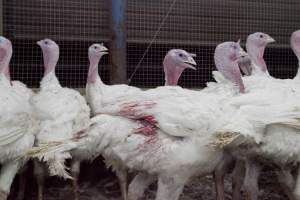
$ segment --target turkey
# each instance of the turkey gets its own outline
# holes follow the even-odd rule
[[[10,67],[8,65],[4,73],[7,79],[9,80],[14,91],[20,95],[24,100],[29,101],[29,100],[34,94],[34,92],[30,89],[23,83],[15,80],[11,81],[10,71]],[[15,198],[18,200],[23,200],[24,198],[26,187],[26,179],[27,169],[27,165],[23,166],[19,171],[19,185],[18,196]]]
[[[270,77],[264,67],[266,62],[260,60],[261,72],[266,73],[259,77],[256,84],[260,84],[254,88],[254,82],[257,75],[248,78],[248,84],[252,82],[249,86],[250,93],[232,100],[233,104],[240,106],[240,111],[234,119],[238,124],[229,127],[230,132],[235,132],[240,133],[254,139],[259,146],[256,145],[248,151],[245,152],[246,158],[246,171],[245,184],[247,193],[250,199],[257,199],[258,189],[257,181],[261,167],[256,160],[257,156],[267,159],[279,166],[278,177],[286,192],[290,199],[299,198],[300,191],[298,185],[293,183],[294,181],[288,167],[293,163],[300,161],[295,155],[299,153],[298,147],[290,148],[294,141],[298,141],[297,136],[299,133],[297,122],[294,118],[299,118],[299,104],[297,100],[299,97],[299,85],[297,85],[297,76],[294,80],[289,79],[281,80]],[[300,45],[298,38],[300,38],[299,31],[292,33],[291,41],[291,45],[296,55],[298,54],[297,49]],[[259,52],[259,48],[255,49],[253,44],[250,44],[251,48],[248,51],[249,55],[256,56],[252,51]],[[239,157],[243,149],[244,144],[236,151],[236,146],[232,151]],[[295,185],[295,198],[291,191]],[[255,44],[255,40],[246,40]],[[248,117],[241,117],[239,122],[237,119],[243,115]],[[260,59],[257,58],[253,58],[254,62]],[[247,89],[247,80],[244,81]]]
[[[41,48],[43,52],[44,68],[44,75],[40,83],[40,91],[34,96],[30,100],[31,103],[37,116],[41,121],[41,129],[36,138],[36,144],[41,152],[42,151],[45,143],[49,144],[66,140],[75,137],[81,137],[85,134],[85,130],[89,127],[90,121],[90,110],[84,98],[80,94],[80,93],[72,89],[66,88],[61,86],[55,74],[55,68],[59,58],[59,47],[55,42],[49,39],[45,39],[38,42],[37,43]],[[64,160],[72,156],[67,153],[63,154],[57,154],[53,153],[43,160],[47,162],[49,169],[51,175],[62,172],[61,168],[64,168]],[[78,189],[77,182],[80,166],[80,161],[85,159],[86,155],[79,152],[74,152],[72,155],[74,159],[72,160],[71,169],[73,177],[73,186],[75,199],[78,199]],[[42,199],[43,178],[45,173],[42,165],[35,161],[35,166],[39,188],[39,199]],[[69,173],[58,174],[66,178],[70,178]]]
[[[39,129],[39,122],[34,117],[33,112],[28,100],[12,87],[10,81],[7,77],[7,72],[9,69],[9,64],[12,54],[12,46],[10,41],[4,37],[0,37],[0,103],[1,110],[0,125],[1,132],[0,141],[0,162],[2,165],[0,177],[0,200],[6,200],[9,193],[12,182],[19,169],[26,163],[27,159],[23,157],[24,153],[33,147],[35,135]]]

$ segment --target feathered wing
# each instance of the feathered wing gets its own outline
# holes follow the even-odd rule
[[[217,142],[219,146],[223,147],[235,141],[235,145],[238,145],[242,143],[258,144],[262,141],[265,136],[266,131],[265,131],[268,126],[276,125],[280,125],[297,130],[298,129],[300,134],[300,123],[299,119],[300,115],[300,108],[297,104],[297,101],[294,99],[290,99],[285,101],[280,104],[271,105],[267,106],[263,104],[255,105],[246,105],[239,108],[238,112],[234,114],[228,122],[228,124],[221,128],[218,132],[219,133],[218,137],[219,141]],[[245,102],[249,102],[248,98]],[[241,103],[239,100],[239,105]]]
[[[22,99],[10,88],[0,87],[1,92],[0,99],[0,130],[1,128],[0,135],[0,146],[2,146],[10,144],[21,138],[27,131],[31,127],[28,127],[31,120],[30,112],[30,108],[27,104],[27,102]]]
[[[64,160],[71,157],[72,153],[79,151],[83,154],[86,155],[85,159],[92,159],[102,154],[108,159],[107,162],[108,166],[115,159],[120,159],[115,157],[112,157],[113,153],[112,153],[114,146],[118,146],[120,143],[124,143],[128,138],[131,134],[135,134],[134,131],[140,127],[138,123],[128,119],[116,116],[102,115],[98,115],[91,119],[89,128],[85,131],[88,133],[80,138],[75,138],[68,139],[61,141],[40,143],[39,146],[35,147],[30,151],[26,153],[30,157],[35,157],[48,162],[51,175],[57,175],[66,178],[70,178],[68,170],[64,164]]]
[[[160,93],[163,89],[148,91],[136,98],[131,98],[130,101],[126,101],[108,108],[108,112],[115,112],[106,114],[121,115],[129,118],[146,122],[146,126],[152,126],[158,128],[164,132],[170,134],[170,136],[181,137],[198,136],[202,134],[213,133],[217,126],[223,123],[224,117],[224,112],[228,112],[232,109],[223,104],[223,98],[221,98],[217,95],[201,92],[190,91],[175,87],[168,89],[169,93],[160,95]]]
[[[8,145],[18,140],[24,136],[28,131],[31,128],[29,122],[31,121],[31,117],[27,113],[21,112],[23,113],[7,114],[5,116],[5,120],[2,116],[0,119],[0,131],[1,129],[0,138],[0,146],[3,146]]]
[[[85,99],[77,91],[66,88],[57,87],[55,90],[43,90],[41,91],[31,99],[31,103],[37,116],[42,120],[41,125],[41,129],[37,137],[37,147],[32,149],[28,154],[31,155],[35,155],[42,160],[47,162],[51,175],[58,175],[67,178],[71,178],[64,170],[64,160],[71,157],[69,150],[75,148],[77,144],[73,143],[72,139],[77,137],[79,138],[86,134],[85,130],[89,128],[90,122],[89,116],[90,114],[90,110],[86,103]],[[47,156],[43,156],[46,150],[48,151]],[[65,146],[65,142],[70,140],[70,142]]]
[[[20,95],[9,85],[6,86],[2,84],[0,84],[0,142],[0,163],[6,162],[9,160],[16,159],[22,156],[27,149],[31,148],[34,142],[34,135],[38,132],[39,128],[39,123],[33,116],[31,108],[28,102],[24,97]]]
[[[101,110],[105,107],[111,106],[123,101],[129,96],[134,96],[143,90],[141,90],[141,89],[123,84],[119,85],[116,85],[108,86],[104,84],[98,79],[96,83],[94,84],[87,84],[86,89],[86,97],[87,101],[89,104],[93,113],[107,113],[107,110]]]

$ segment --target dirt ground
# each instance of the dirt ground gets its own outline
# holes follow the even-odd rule
[[[114,174],[106,170],[101,160],[99,159],[90,164],[82,164],[82,169],[79,182],[80,188],[80,200],[121,200],[117,179],[115,178]],[[212,176],[207,176],[202,178],[196,178],[192,180],[185,186],[184,191],[179,200],[215,200],[215,190]],[[72,189],[70,181],[67,181],[53,177],[48,177],[45,183],[44,200],[66,200],[73,199]],[[259,200],[284,200],[288,199],[283,195],[283,192],[279,186],[273,172],[269,170],[264,170],[259,181],[260,189]],[[37,200],[37,189],[36,182],[32,175],[32,165],[27,172],[27,177],[28,181],[25,196],[25,200]],[[226,199],[231,200],[231,175],[226,175],[225,184]],[[148,200],[155,199],[156,186],[154,183],[146,192],[146,194],[143,200]],[[12,193],[9,199],[12,200],[16,200],[18,188],[18,177],[13,186]]]

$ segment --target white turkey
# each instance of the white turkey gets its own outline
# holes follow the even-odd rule
[[[0,124],[0,162],[2,165],[0,177],[0,200],[6,200],[9,193],[12,182],[19,169],[26,163],[27,159],[23,158],[24,152],[28,151],[33,146],[34,142],[35,134],[37,134],[39,127],[38,122],[34,117],[31,107],[28,100],[12,87],[10,81],[6,76],[9,69],[9,64],[12,54],[12,46],[10,41],[4,37],[0,37],[0,103],[1,111]]]
[[[299,153],[299,148],[295,145],[292,149],[291,146],[297,140],[299,132],[297,122],[294,118],[299,118],[299,104],[297,100],[299,97],[299,84],[297,84],[297,76],[294,80],[288,79],[276,79],[268,75],[264,61],[258,58],[260,54],[255,54],[255,52],[260,52],[260,45],[254,40],[247,40],[251,47],[248,51],[249,55],[256,56],[253,60],[259,60],[259,65],[262,72],[259,77],[256,75],[244,78],[246,87],[248,86],[250,93],[232,100],[233,104],[240,106],[240,112],[234,119],[236,122],[235,127],[230,126],[231,132],[235,132],[240,133],[254,139],[258,145],[245,152],[246,158],[246,176],[245,181],[246,191],[250,199],[257,199],[258,191],[257,181],[261,167],[254,159],[258,156],[267,159],[278,165],[281,169],[278,173],[279,180],[283,185],[286,192],[290,199],[294,199],[293,195],[291,191],[294,186],[293,179],[289,171],[288,166],[293,163],[299,161],[296,155]],[[292,34],[291,43],[293,49],[298,58],[300,43],[300,32],[297,31]],[[295,198],[299,199],[300,189],[296,183],[294,192],[296,196]],[[243,144],[240,150],[235,154],[240,154],[243,148]],[[263,35],[260,32],[257,36]],[[254,36],[255,34],[248,37]]]
[[[23,83],[14,79],[12,82],[10,74],[10,68],[8,64],[4,73],[7,79],[9,80],[14,91],[20,95],[25,101],[29,101],[29,100],[34,94],[34,92]],[[19,171],[19,185],[18,196],[15,198],[18,200],[23,200],[24,198],[26,187],[26,183],[27,165],[23,166]]]
[[[61,86],[55,74],[55,68],[59,58],[59,47],[55,42],[49,39],[45,39],[38,42],[37,43],[41,48],[43,52],[44,68],[44,75],[40,83],[40,91],[34,96],[30,100],[34,108],[35,113],[41,121],[41,128],[36,138],[36,145],[40,147],[39,149],[42,151],[44,143],[49,144],[70,139],[76,137],[81,137],[85,134],[85,130],[89,127],[90,121],[90,110],[83,96],[78,92],[72,89],[66,88]],[[50,175],[59,173],[61,168],[64,168],[64,160],[71,156],[67,153],[63,154],[57,154],[53,153],[44,159],[49,167]],[[85,159],[86,155],[79,152],[74,152],[72,155],[74,159],[72,161],[71,168],[71,172],[73,176],[73,186],[75,199],[78,199],[78,191],[77,181],[79,173],[80,161]],[[40,176],[38,177],[39,187],[39,199],[42,199],[44,170],[42,165],[35,162],[36,173]],[[66,178],[70,177],[68,173],[59,174]]]

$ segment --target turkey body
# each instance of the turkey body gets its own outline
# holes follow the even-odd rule
[[[2,166],[0,178],[0,192],[3,198],[6,199],[9,193],[11,185],[15,175],[22,166],[26,163],[27,159],[23,157],[25,152],[32,148],[33,144],[34,144],[35,136],[39,130],[39,123],[34,117],[32,108],[27,99],[24,100],[24,96],[20,95],[10,84],[9,80],[2,74],[0,75],[1,105],[0,103],[1,109],[0,126],[1,130],[0,149],[0,162]]]

